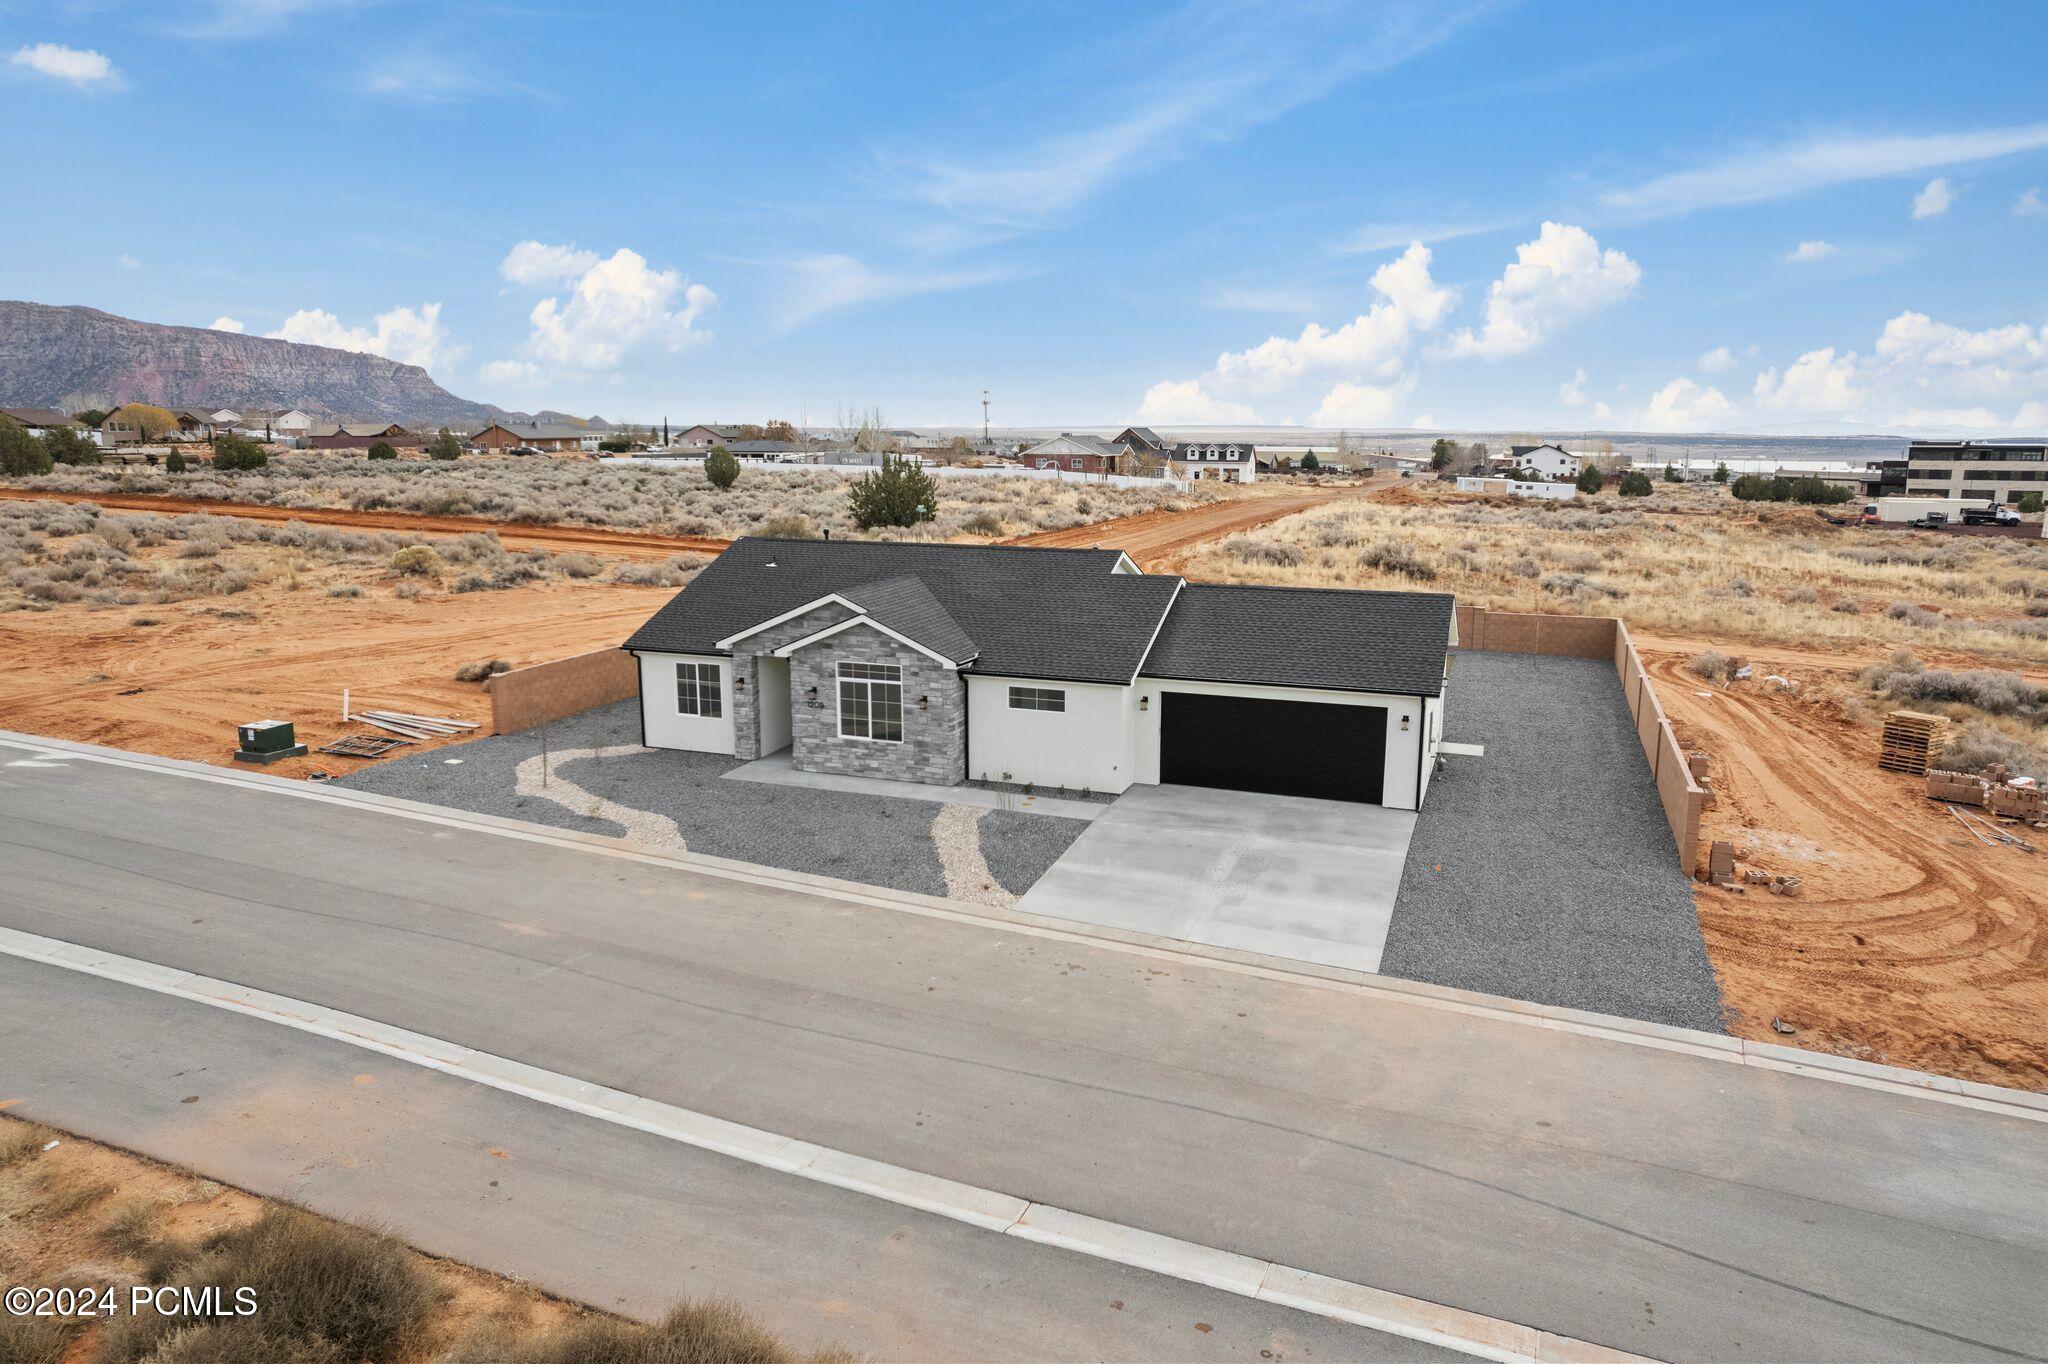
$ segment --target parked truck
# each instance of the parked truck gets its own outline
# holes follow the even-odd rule
[[[1966,525],[2020,525],[2021,518],[2015,509],[2003,504],[1992,504],[1980,507],[1976,506],[1965,508],[1962,513],[1962,523]]]

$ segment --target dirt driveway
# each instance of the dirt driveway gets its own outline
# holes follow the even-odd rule
[[[1345,497],[1363,495],[1371,485],[1357,484],[1338,488],[1287,490],[1242,495],[1182,511],[1159,511],[1015,538],[1002,543],[1058,548],[1102,547],[1124,550],[1147,572],[1172,572],[1177,554],[1228,534],[1253,528]]]

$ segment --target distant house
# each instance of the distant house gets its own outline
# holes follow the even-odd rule
[[[1111,439],[1116,443],[1140,454],[1162,455],[1171,447],[1171,443],[1165,440],[1150,427],[1127,427]]]
[[[358,423],[354,424],[320,424],[311,428],[304,438],[304,449],[366,449],[380,441],[396,448],[417,448],[425,444],[425,438],[396,423]]]
[[[732,440],[724,443],[729,452],[739,458],[782,462],[797,451],[797,447],[790,442],[774,440]]]
[[[212,440],[215,430],[210,411],[192,408],[178,408],[171,410],[178,423],[178,430],[172,439],[191,441]]]
[[[111,445],[138,442],[146,439],[163,440],[189,440],[202,438],[189,433],[187,426],[187,418],[178,412],[171,413],[178,423],[177,429],[146,436],[141,423],[135,414],[135,409],[143,404],[124,404],[111,412],[102,423],[100,429],[103,444]],[[206,426],[210,436],[210,425],[201,418],[200,424]]]
[[[1511,446],[1508,458],[1504,461],[1497,461],[1505,470],[1516,471],[1533,469],[1546,479],[1577,478],[1589,457],[1583,454],[1569,451],[1558,445],[1546,444],[1530,446],[1524,445]]]
[[[468,442],[474,448],[498,451],[521,448],[550,452],[595,452],[603,434],[588,428],[556,424],[494,423],[471,435]]]
[[[728,425],[720,426],[699,424],[674,434],[669,446],[674,449],[707,451],[714,445],[725,444],[730,448],[733,442],[740,439],[742,428]]]
[[[1086,434],[1062,433],[1057,436],[1030,446],[1021,452],[1022,465],[1031,469],[1049,469],[1092,474],[1107,474],[1117,472],[1126,454],[1126,447],[1118,442]]]
[[[41,407],[0,407],[0,417],[23,427],[30,436],[41,438],[50,429],[61,427],[83,430],[82,424],[53,409]]]
[[[1253,483],[1258,479],[1258,464],[1256,447],[1249,443],[1212,441],[1177,444],[1165,448],[1163,456],[1176,477]]]

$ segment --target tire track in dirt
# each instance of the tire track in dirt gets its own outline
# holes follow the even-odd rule
[[[111,493],[79,494],[0,486],[0,499],[94,504],[105,509],[150,512],[164,515],[201,514],[237,517],[277,524],[289,522],[363,530],[448,535],[471,533],[495,534],[508,548],[595,552],[621,558],[660,559],[679,553],[718,554],[730,545],[730,540],[700,536],[672,536],[571,525],[512,522],[479,517],[430,515],[399,510],[363,510],[332,508],[298,508],[152,494]]]
[[[1803,877],[1800,897],[1775,897],[1756,887],[1741,895],[1703,886],[1695,891],[1704,937],[1738,1034],[2001,1084],[2048,1087],[2048,866],[2017,849],[1979,845],[1912,779],[1876,768],[1876,731],[1845,719],[1831,700],[1741,686],[1726,690],[1703,683],[1685,669],[1685,655],[1650,652],[1637,641],[1684,745],[1710,753],[1716,801],[1703,818],[1702,838],[1733,841],[1739,864]],[[1775,1015],[1801,1030],[1789,1040],[1769,1030]],[[1803,681],[1824,691],[1827,674],[1808,674]]]
[[[1147,572],[1171,571],[1171,556],[1225,535],[1252,528],[1350,496],[1362,495],[1362,487],[1242,496],[1183,510],[1149,512],[1063,529],[1013,537],[998,543],[1045,548],[1105,548],[1123,550]]]

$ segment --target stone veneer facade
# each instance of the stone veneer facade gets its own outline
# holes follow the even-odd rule
[[[965,780],[966,687],[958,672],[868,626],[857,626],[801,651],[790,657],[792,761],[799,770],[878,777],[949,786]],[[833,603],[736,642],[732,659],[735,756],[749,761],[760,757],[759,699],[762,675],[758,659],[786,645],[852,617],[856,613]],[[839,736],[837,665],[841,660],[891,664],[902,667],[904,740],[898,744]],[[805,692],[815,686],[818,701],[807,701]]]

